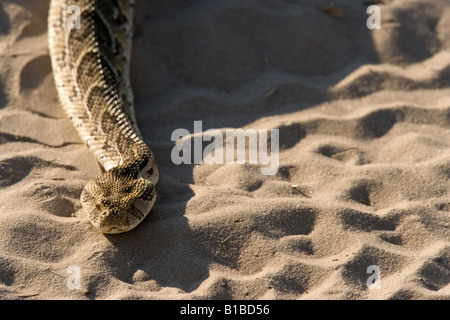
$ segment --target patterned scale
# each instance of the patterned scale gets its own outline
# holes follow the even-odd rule
[[[49,45],[56,85],[61,103],[82,138],[96,157],[105,171],[102,176],[86,185],[81,196],[81,201],[93,225],[103,233],[117,233],[127,231],[139,224],[148,213],[155,202],[156,196],[155,186],[158,180],[158,173],[153,154],[143,140],[136,123],[133,105],[133,96],[129,78],[129,67],[131,51],[133,1],[109,0],[52,0],[49,17]],[[73,15],[79,13],[80,28],[72,27]]]

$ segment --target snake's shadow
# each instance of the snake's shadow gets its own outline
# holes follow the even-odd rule
[[[171,287],[178,288],[186,292],[193,292],[209,275],[208,267],[211,261],[202,247],[201,242],[189,224],[189,220],[184,215],[187,203],[195,195],[188,183],[174,178],[165,172],[171,172],[163,165],[159,165],[160,179],[157,186],[158,199],[148,217],[133,230],[123,234],[113,235],[105,235],[106,239],[114,246],[117,251],[109,265],[115,270],[115,276],[122,281],[132,284],[136,284],[149,291],[156,291],[164,287]],[[156,148],[155,153],[156,158],[162,160],[165,153]],[[188,176],[192,169],[186,166],[179,170]]]

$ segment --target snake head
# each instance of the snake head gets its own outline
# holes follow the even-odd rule
[[[150,211],[156,199],[156,192],[154,186],[149,180],[133,175],[128,174],[123,170],[119,170],[111,169],[98,178],[89,182],[83,190],[81,197],[82,204],[88,215],[90,221],[101,233],[119,233],[131,230],[139,224]]]

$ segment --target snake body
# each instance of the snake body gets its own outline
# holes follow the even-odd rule
[[[49,48],[55,82],[60,102],[81,137],[95,156],[103,169],[102,175],[86,184],[81,195],[81,202],[93,226],[103,233],[118,233],[128,231],[137,226],[148,214],[156,199],[155,186],[158,180],[158,172],[153,153],[143,140],[136,123],[133,101],[133,95],[129,77],[132,41],[133,0],[51,0],[48,24]]]

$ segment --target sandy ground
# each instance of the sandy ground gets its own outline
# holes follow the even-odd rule
[[[137,1],[132,77],[138,122],[145,139],[154,151],[160,169],[159,198],[150,215],[133,232],[107,236],[97,233],[86,219],[78,198],[85,183],[102,172],[58,103],[48,52],[46,22],[49,3],[45,0],[0,0],[0,297],[6,299],[450,299],[450,179],[450,3],[446,0],[398,0],[381,2],[381,29],[369,30],[366,25],[368,1],[344,0],[340,1],[310,0],[171,0]],[[279,169],[276,175],[261,175],[261,164],[173,164],[171,132],[180,127],[193,132],[194,120],[202,121],[203,128],[279,129]],[[370,276],[380,287],[369,290]]]

